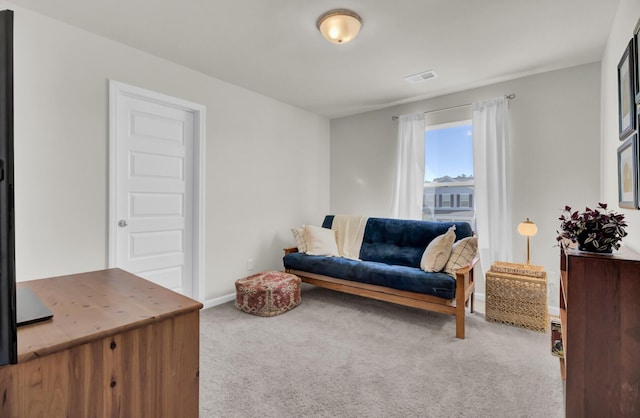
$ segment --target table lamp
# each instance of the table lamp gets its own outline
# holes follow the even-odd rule
[[[537,225],[528,218],[526,220],[518,225],[518,232],[519,234],[527,237],[527,252],[526,265],[530,265],[530,237],[536,235],[537,231]]]

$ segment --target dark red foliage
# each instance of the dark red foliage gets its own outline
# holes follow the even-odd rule
[[[607,210],[607,204],[599,202],[597,209],[591,209],[587,206],[584,212],[580,213],[577,211],[571,212],[571,206],[565,206],[564,213],[558,218],[561,222],[561,232],[558,231],[557,241],[568,240],[574,243],[577,242],[582,245],[587,244],[599,251],[612,248],[616,250],[620,248],[620,240],[627,235],[625,228],[628,226],[624,220],[624,215],[612,212]]]

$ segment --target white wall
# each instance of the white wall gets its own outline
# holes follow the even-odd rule
[[[207,107],[206,182],[206,299],[234,293],[234,280],[247,275],[247,258],[255,259],[255,271],[282,268],[282,248],[294,243],[289,228],[303,223],[319,222],[329,209],[329,120],[213,78],[5,2],[0,6],[15,10],[15,62],[16,252],[18,281],[105,268],[107,264],[108,150],[108,80],[112,79],[202,104]]]
[[[544,265],[549,277],[549,301],[552,306],[558,306],[558,282],[559,252],[555,245],[556,230],[559,226],[558,217],[565,204],[578,207],[596,204],[599,196],[599,147],[600,67],[598,63],[585,65],[546,73],[405,105],[338,119],[331,120],[331,213],[354,213],[372,216],[389,216],[394,164],[397,123],[391,120],[392,116],[455,106],[487,98],[513,93],[518,97],[510,102],[513,205],[512,215],[514,232],[514,259],[504,261],[524,262],[526,255],[526,240],[517,234],[516,226],[528,216],[538,225],[538,235],[531,239],[532,264]],[[477,286],[478,293],[485,293],[482,281]]]
[[[634,28],[640,17],[640,2],[636,0],[621,0],[618,9],[601,63],[601,90],[602,94],[601,107],[602,122],[601,129],[601,199],[610,203],[613,209],[625,215],[628,225],[628,236],[623,239],[622,244],[640,252],[640,211],[622,208],[618,208],[617,149],[622,143],[618,138],[618,116],[617,65],[629,41],[633,36]]]

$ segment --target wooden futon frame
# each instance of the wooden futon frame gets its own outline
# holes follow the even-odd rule
[[[426,310],[452,315],[456,317],[456,338],[465,339],[465,307],[470,305],[470,312],[473,313],[474,293],[474,268],[480,258],[476,257],[469,265],[456,271],[456,295],[454,299],[445,299],[430,295],[394,289],[389,287],[374,285],[336,278],[303,271],[289,269],[285,271],[299,277],[304,282],[321,287],[342,292]],[[284,248],[285,254],[299,251],[295,248]]]

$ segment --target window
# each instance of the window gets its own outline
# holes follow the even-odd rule
[[[467,221],[473,225],[474,219],[474,186],[472,130],[471,121],[460,121],[462,122],[428,126],[425,132],[425,169],[423,207],[423,219],[438,221]]]
[[[471,194],[467,193],[465,194],[460,194],[459,197],[459,203],[458,207],[463,208],[472,208],[471,203]]]
[[[440,204],[439,206],[443,208],[448,208],[452,207],[452,200],[451,202],[452,195],[450,194],[444,193],[440,195],[441,199],[440,200]]]
[[[425,187],[424,191],[423,200],[423,207],[434,207],[435,205],[435,200],[436,198],[434,189],[426,189]]]

